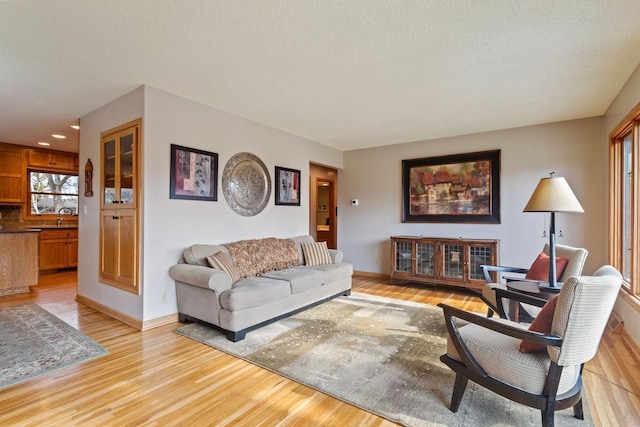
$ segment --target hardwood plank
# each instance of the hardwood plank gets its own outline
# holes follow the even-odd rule
[[[76,287],[76,272],[67,271],[43,276],[29,293],[0,297],[0,306],[31,302],[38,304],[93,338],[110,351],[108,355],[0,390],[0,425],[41,426],[95,425],[140,426],[206,425],[217,426],[240,425],[288,426],[311,425],[336,426],[392,426],[391,422],[248,363],[174,333],[177,322],[141,332],[75,301]],[[621,335],[606,331],[597,356],[585,368],[585,389],[597,426],[640,425],[640,378],[636,374],[640,359],[633,346],[628,344]],[[453,288],[403,284],[391,286],[387,278],[355,276],[354,291],[435,305],[442,302],[471,311],[486,313],[486,307],[475,293]]]

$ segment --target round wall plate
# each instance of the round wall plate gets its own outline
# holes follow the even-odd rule
[[[271,182],[269,174],[263,162],[256,155],[246,152],[235,154],[226,164],[222,176],[222,188],[225,199],[231,208],[237,213],[243,216],[254,216],[261,212],[266,206],[270,198],[271,190]]]

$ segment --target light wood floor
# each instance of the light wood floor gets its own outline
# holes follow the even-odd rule
[[[0,297],[0,306],[29,302],[36,303],[96,340],[109,351],[108,355],[0,390],[0,426],[223,426],[227,425],[248,426],[391,426],[395,424],[172,332],[178,323],[140,332],[109,317],[74,301],[76,290],[75,271],[44,276],[30,294]],[[640,426],[640,365],[636,347],[628,344],[621,335],[607,332],[603,338],[598,354],[586,367],[585,381],[592,414],[598,426]],[[354,291],[432,304],[443,302],[472,311],[484,311],[484,306],[475,295],[446,288],[435,288],[415,286],[390,286],[386,280],[354,277]]]

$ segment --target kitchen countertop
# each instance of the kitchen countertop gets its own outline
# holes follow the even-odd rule
[[[54,225],[55,226],[48,226],[26,227],[14,227],[10,226],[8,227],[4,226],[0,226],[0,234],[17,233],[21,233],[40,232],[41,230],[58,229],[67,230],[71,229],[75,229],[79,228],[76,225],[62,226],[59,227]]]
[[[46,230],[53,229],[76,229],[79,227],[76,225],[64,225],[60,226],[52,225],[46,225],[42,226],[37,226],[27,227],[31,230],[39,230],[48,229]]]
[[[0,228],[0,234],[19,233],[23,233],[36,232],[40,230],[36,229],[22,228],[16,227],[4,227]]]

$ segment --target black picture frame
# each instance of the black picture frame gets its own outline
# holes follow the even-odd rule
[[[275,205],[300,206],[301,186],[301,171],[299,170],[275,166],[274,186],[275,188]]]
[[[500,150],[487,151],[405,160],[402,161],[403,222],[473,223],[500,224]]]
[[[170,199],[179,199],[209,201],[217,201],[218,171],[218,154],[197,149],[171,144],[170,179]]]

